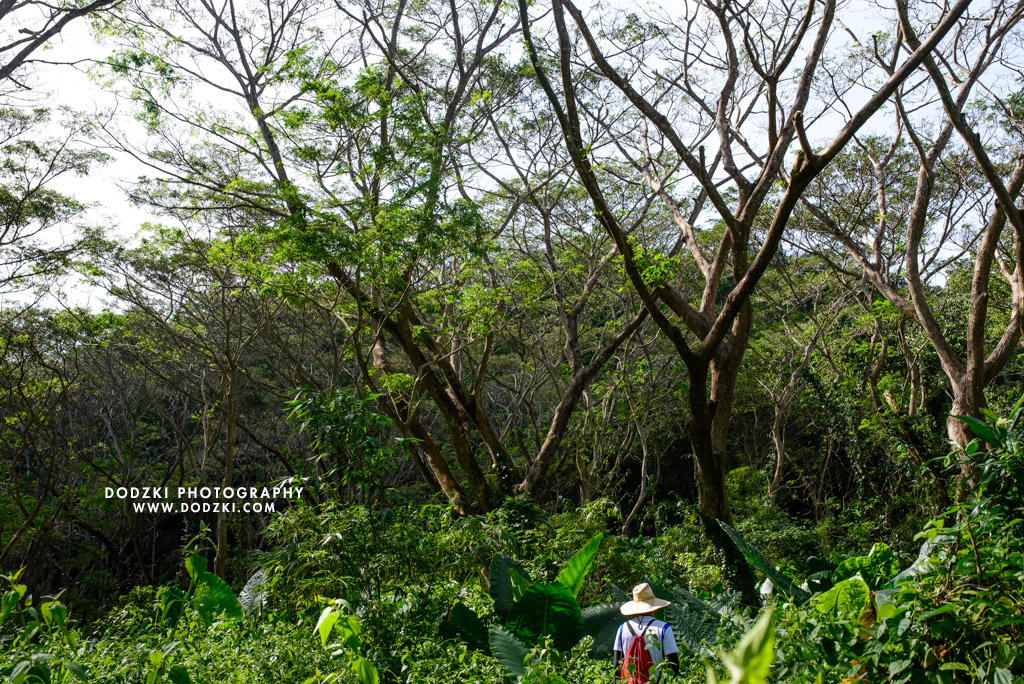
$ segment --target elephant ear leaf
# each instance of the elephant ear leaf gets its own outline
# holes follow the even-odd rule
[[[529,652],[526,646],[514,635],[499,625],[492,625],[489,630],[489,640],[491,651],[496,660],[502,665],[511,678],[521,678],[525,673],[525,660]]]
[[[670,592],[674,603],[666,608],[666,620],[672,625],[677,641],[682,643],[691,653],[700,653],[715,641],[722,616],[713,608],[689,592],[683,589],[677,589]]]
[[[207,559],[203,556],[198,554],[194,554],[187,557],[185,562],[186,569],[191,579],[194,581],[207,571]]]
[[[489,576],[490,588],[490,594],[494,602],[496,612],[500,619],[505,620],[514,602],[512,579],[510,573],[510,563],[508,558],[503,556],[495,556],[491,564]]]
[[[533,583],[524,568],[517,562],[505,556],[495,556],[492,562],[489,575],[490,593],[495,605],[495,610],[501,620],[505,620],[514,602],[519,600],[526,592]]]
[[[583,623],[584,632],[589,635],[593,635],[600,631],[610,621],[615,621],[620,624],[628,618],[620,613],[620,603],[606,603],[585,608],[581,611]]]
[[[615,636],[620,625],[629,618],[620,613],[620,602],[613,602],[590,607],[583,609],[582,614],[585,633],[593,636],[593,643],[588,653],[591,658],[598,659],[610,657],[612,653]]]
[[[599,549],[603,536],[599,533],[588,541],[581,550],[576,553],[557,577],[556,580],[570,590],[574,597],[578,595],[583,583],[593,564]]]
[[[593,635],[593,642],[588,652],[589,656],[594,659],[605,659],[612,656],[613,649],[616,635],[620,626],[626,619],[624,616],[621,620],[615,619],[608,621],[597,633]]]
[[[539,643],[541,636],[548,635],[552,637],[556,648],[561,652],[568,652],[583,636],[583,623],[581,611],[575,598],[565,586],[556,582],[533,585],[511,609],[506,625],[508,629],[527,644],[532,646]]]
[[[1005,436],[1000,434],[990,426],[984,422],[973,417],[956,415],[951,417],[959,419],[967,425],[975,435],[991,445],[998,447],[1004,445],[1005,441]]]
[[[509,573],[511,581],[513,599],[517,601],[522,598],[533,583],[526,571],[522,566],[513,561],[509,561]]]
[[[224,614],[225,618],[231,621],[239,621],[243,619],[244,615],[239,601],[235,596],[228,584],[215,574],[208,572],[203,572],[198,575],[198,584],[194,599],[197,608],[207,626],[211,625],[212,618],[220,614]]]
[[[481,618],[471,609],[459,601],[452,608],[450,615],[441,626],[441,635],[447,638],[460,637],[472,649],[489,653],[488,642],[488,630]]]

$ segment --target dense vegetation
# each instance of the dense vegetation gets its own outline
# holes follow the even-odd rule
[[[1024,133],[1020,69],[1024,4],[902,2],[872,12],[826,0],[740,4],[727,0],[584,12],[570,2],[314,0],[225,1],[129,0],[58,4],[0,2],[0,472],[0,680],[15,682],[579,682],[612,681],[609,652],[625,591],[644,580],[674,602],[664,613],[683,648],[681,682],[1024,682],[1024,454],[1021,398],[1024,373]],[[105,112],[48,108],[42,81],[73,67],[45,52],[67,26],[87,27],[94,41],[72,62],[117,103]],[[103,197],[85,197],[73,180],[134,163],[144,174],[109,184],[152,218],[141,225],[107,225]]]
[[[580,509],[552,515],[519,498],[484,516],[454,516],[449,508],[395,501],[389,506],[297,506],[267,528],[270,549],[246,559],[255,571],[237,594],[206,567],[206,530],[186,545],[184,582],[136,588],[94,624],[77,620],[61,597],[32,598],[14,576],[1,602],[7,676],[13,682],[86,680],[103,682],[218,681],[274,682],[497,681],[506,675],[531,683],[613,681],[608,659],[624,585],[643,576],[676,602],[664,611],[686,652],[682,681],[704,682],[706,668],[722,670],[717,649],[739,639],[739,646],[721,655],[732,682],[788,681],[1011,682],[1020,679],[1024,617],[1024,461],[1020,439],[1022,408],[1009,419],[980,428],[998,447],[985,459],[974,494],[959,501],[917,535],[919,554],[908,564],[884,542],[875,542],[865,555],[850,555],[843,547],[864,547],[867,539],[850,539],[824,556],[806,556],[799,548],[820,548],[822,531],[803,528],[770,511],[764,488],[738,491],[745,483],[734,477],[736,499],[752,507],[732,531],[754,565],[769,577],[759,623],[739,605],[739,593],[723,589],[719,568],[702,537],[693,506],[662,505],[652,516],[653,533],[642,537],[607,533],[621,524],[621,511],[604,499]]]

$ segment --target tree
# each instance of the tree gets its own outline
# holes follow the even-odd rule
[[[615,250],[604,240],[560,236],[587,229],[586,222],[571,218],[573,228],[552,225],[552,215],[567,216],[558,205],[578,207],[573,190],[550,171],[567,163],[563,152],[545,143],[558,135],[550,122],[520,133],[514,126],[536,93],[522,86],[528,78],[501,53],[517,26],[503,15],[501,3],[429,7],[399,3],[339,5],[336,12],[304,3],[283,2],[276,5],[174,6],[189,22],[172,30],[158,7],[128,6],[124,20],[134,28],[110,63],[114,74],[125,79],[152,136],[147,150],[108,128],[108,139],[158,171],[133,191],[135,197],[185,222],[235,209],[251,239],[264,240],[278,264],[300,265],[302,286],[265,268],[268,286],[304,292],[318,306],[331,307],[344,326],[366,390],[413,448],[410,452],[427,482],[462,510],[488,510],[516,485],[534,494],[545,489],[548,471],[586,389],[621,344],[647,317],[626,297],[614,303],[614,316],[588,314],[609,305],[600,284],[613,276]],[[545,394],[543,439],[513,459],[504,439],[520,416],[498,425],[507,408],[494,372],[495,349],[532,344],[525,340],[503,345],[499,335],[514,329],[510,322],[531,314],[511,298],[499,251],[511,245],[507,232],[537,216],[547,229],[529,228],[521,263],[550,285],[565,342],[556,352],[570,369],[565,383],[552,373],[543,378],[556,396]],[[186,87],[215,87],[243,109],[241,114],[215,113],[183,96]],[[343,41],[327,40],[314,21],[321,10],[345,27]],[[444,34],[452,51],[434,49]],[[501,166],[511,170],[511,179],[494,171]],[[262,42],[247,42],[261,30]],[[640,199],[641,215],[651,203]],[[186,143],[193,133],[202,143]]]
[[[147,244],[135,249],[113,248],[101,255],[103,261],[95,272],[108,279],[108,290],[131,307],[134,314],[146,320],[153,336],[147,343],[156,345],[168,358],[170,383],[182,382],[194,388],[188,394],[199,393],[197,410],[203,427],[198,449],[194,449],[181,431],[182,443],[192,471],[202,486],[218,485],[221,491],[235,486],[240,426],[239,405],[248,357],[260,336],[287,307],[281,298],[258,295],[256,282],[234,267],[234,262],[247,260],[242,248],[230,239],[204,240],[180,230],[160,229]],[[218,508],[215,526],[217,551],[213,569],[218,576],[225,577],[228,554],[227,506]],[[154,359],[139,359],[143,365],[153,367]],[[152,355],[144,346],[132,352]],[[223,504],[228,501],[221,495],[217,501]],[[283,464],[295,474],[287,460]]]
[[[40,130],[50,124],[51,116],[47,109],[37,109],[27,112],[15,107],[0,107],[0,249],[0,294],[32,288],[65,271],[69,261],[91,238],[90,232],[78,240],[57,239],[53,232],[82,216],[87,206],[71,196],[53,189],[54,181],[70,175],[84,176],[94,164],[105,162],[110,158],[100,151],[76,148],[89,126],[67,115],[64,134],[59,137],[39,140]]]
[[[738,372],[749,339],[751,320],[750,295],[775,256],[787,224],[805,190],[956,24],[970,3],[962,1],[952,6],[928,37],[882,83],[855,112],[850,110],[837,134],[820,150],[811,149],[808,129],[824,120],[809,110],[809,98],[822,72],[820,66],[835,25],[835,2],[825,2],[819,17],[815,2],[802,7],[767,2],[756,10],[726,1],[688,5],[679,20],[652,18],[647,24],[631,14],[624,29],[595,35],[581,11],[568,0],[552,0],[551,9],[557,47],[558,89],[550,79],[533,33],[527,2],[519,2],[530,60],[560,124],[575,170],[591,198],[598,220],[616,243],[631,282],[655,322],[672,343],[689,376],[690,437],[698,465],[702,509],[710,537],[726,554],[733,580],[748,603],[755,603],[752,577],[741,554],[715,522],[730,520],[725,484],[724,446]],[[615,153],[632,161],[655,194],[672,209],[680,236],[669,253],[654,253],[631,237],[607,199],[599,153],[611,140]],[[685,246],[704,274],[705,285],[695,304],[657,268],[655,258],[673,258]],[[716,249],[698,229],[697,221],[705,204],[710,204],[721,227]],[[673,194],[693,186],[689,214]],[[590,58],[585,62],[570,31],[567,15]],[[823,107],[844,101],[851,93],[837,91]],[[717,136],[714,154],[704,149]],[[731,264],[731,284],[723,278]],[[720,303],[719,288],[729,291]]]
[[[967,425],[954,416],[980,417],[986,405],[985,390],[1009,362],[1020,338],[1024,291],[1020,282],[1024,222],[1014,201],[1024,186],[1024,165],[1019,158],[1019,133],[1010,125],[1005,132],[989,124],[984,145],[979,131],[993,118],[968,115],[969,107],[1006,113],[1014,96],[992,82],[994,67],[1016,61],[1013,35],[1024,10],[1019,4],[996,6],[956,29],[953,40],[922,62],[923,72],[898,91],[894,102],[898,132],[886,149],[862,143],[860,155],[874,167],[874,195],[852,202],[849,192],[842,195],[847,208],[837,208],[838,196],[825,187],[835,176],[823,177],[821,188],[808,195],[808,208],[829,235],[845,247],[874,288],[904,316],[918,326],[937,355],[954,397],[947,425],[948,437],[963,446],[973,437]],[[969,313],[961,342],[936,312],[930,286],[936,278],[946,278],[965,257],[973,260],[968,305]],[[917,49],[920,20],[902,3],[899,7],[900,30],[909,49]],[[910,98],[941,106],[944,116],[937,128],[920,114],[920,102],[909,103]],[[884,58],[853,34],[864,56],[889,72],[896,57]],[[1009,284],[1008,299],[998,303],[993,280],[1001,277]],[[918,168],[912,189],[906,182],[910,154]],[[1004,305],[1010,314],[999,322],[993,320],[993,304]],[[875,222],[851,220],[856,212],[869,207]],[[965,146],[954,145],[953,134],[958,133]],[[898,240],[893,234],[898,224],[905,224]],[[971,476],[972,466],[965,462],[964,475]],[[906,280],[902,290],[895,274]]]

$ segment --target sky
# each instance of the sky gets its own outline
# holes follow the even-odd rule
[[[96,60],[102,60],[110,51],[95,40],[86,21],[78,20],[72,22],[42,50],[32,56],[47,63],[34,67],[29,82],[32,86],[31,94],[19,98],[23,106],[46,107],[55,112],[50,127],[51,134],[58,136],[65,132],[56,113],[59,108],[67,107],[96,118],[117,107],[116,97],[87,73],[87,67]],[[93,166],[87,176],[68,175],[58,178],[52,185],[53,189],[73,197],[89,207],[87,212],[76,221],[76,225],[54,227],[42,238],[46,244],[56,246],[69,240],[81,225],[105,227],[112,235],[127,237],[133,236],[144,222],[159,221],[157,217],[145,208],[132,205],[122,188],[146,172],[145,166],[128,156],[105,150],[113,156],[111,163]],[[96,309],[102,307],[102,292],[73,278],[62,284],[61,293],[53,292],[39,300],[41,306],[83,306]],[[8,302],[18,304],[36,299],[32,292],[18,292],[11,294],[0,293],[0,309]]]

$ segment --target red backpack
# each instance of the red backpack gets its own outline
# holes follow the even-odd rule
[[[650,674],[653,664],[653,660],[645,645],[644,634],[651,623],[641,624],[640,633],[634,631],[631,622],[625,622],[626,626],[633,636],[624,657],[621,673],[623,680],[629,684],[647,684],[650,680]]]

